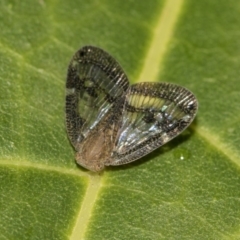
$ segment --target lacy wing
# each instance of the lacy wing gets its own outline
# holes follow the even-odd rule
[[[100,122],[109,111],[117,100],[125,94],[129,86],[129,82],[124,72],[118,63],[107,53],[101,49],[91,46],[85,46],[75,53],[70,63],[68,70],[66,88],[66,125],[69,138],[76,150],[79,144],[88,136],[90,131]]]
[[[197,100],[191,92],[184,88],[173,84],[165,83],[138,83],[130,87],[127,93],[123,113],[121,126],[118,132],[114,150],[112,154],[113,162],[109,165],[119,165],[134,161],[156,149],[181,133],[193,120],[196,114],[198,106]]]

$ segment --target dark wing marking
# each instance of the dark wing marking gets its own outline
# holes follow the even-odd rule
[[[164,144],[182,132],[193,120],[196,114],[198,106],[197,100],[191,92],[184,88],[173,84],[165,83],[138,83],[130,87],[127,93],[126,97],[121,126],[118,132],[114,149],[112,155],[113,161],[110,165],[119,165],[134,161],[145,155]]]
[[[107,53],[101,49],[90,46],[85,46],[75,53],[70,63],[68,70],[66,86],[66,125],[68,134],[71,142],[77,151],[77,145],[88,136],[89,132],[98,124],[109,111],[117,100],[125,94],[129,86],[129,82],[124,72],[118,63]]]

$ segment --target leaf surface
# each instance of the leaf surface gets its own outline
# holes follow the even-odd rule
[[[239,122],[240,70],[240,6],[238,1],[151,0],[147,1],[54,1],[4,1],[0,1],[0,84],[0,189],[1,193],[0,206],[0,239],[145,239],[240,239],[240,126]],[[185,132],[166,145],[138,161],[124,166],[108,168],[104,173],[98,175],[77,167],[74,161],[74,152],[67,138],[64,121],[64,104],[65,82],[67,67],[74,52],[84,45],[93,45],[103,48],[116,58],[128,75],[132,83],[142,81],[160,81],[176,83],[190,89],[199,100],[199,111],[196,120]]]

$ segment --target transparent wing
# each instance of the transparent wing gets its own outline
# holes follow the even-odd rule
[[[131,86],[127,93],[123,113],[121,126],[117,134],[117,138],[114,150],[112,154],[113,161],[110,165],[119,165],[134,161],[145,155],[164,144],[182,132],[193,120],[196,114],[198,106],[197,100],[191,92],[184,88],[173,84],[165,83],[140,83]]]
[[[106,52],[98,48],[90,46],[85,46],[75,53],[69,65],[66,86],[66,122],[67,130],[70,140],[76,149],[77,145],[88,136],[89,132],[103,119],[118,99],[123,96],[128,88],[129,84],[127,77],[118,63]]]

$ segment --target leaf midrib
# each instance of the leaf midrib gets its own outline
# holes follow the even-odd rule
[[[137,82],[142,82],[147,80],[152,81],[156,80],[159,73],[159,67],[166,53],[168,44],[171,39],[172,35],[174,31],[177,20],[184,1],[182,0],[166,0],[165,4],[162,9],[159,9],[159,17],[156,21],[155,27],[153,29],[153,34],[141,73],[140,74]],[[70,240],[84,239],[85,234],[87,229],[89,220],[94,209],[94,205],[97,200],[97,197],[103,185],[103,181],[104,175],[99,176],[96,174],[91,176],[89,184],[81,206],[80,211],[77,217],[75,226],[74,226]]]

